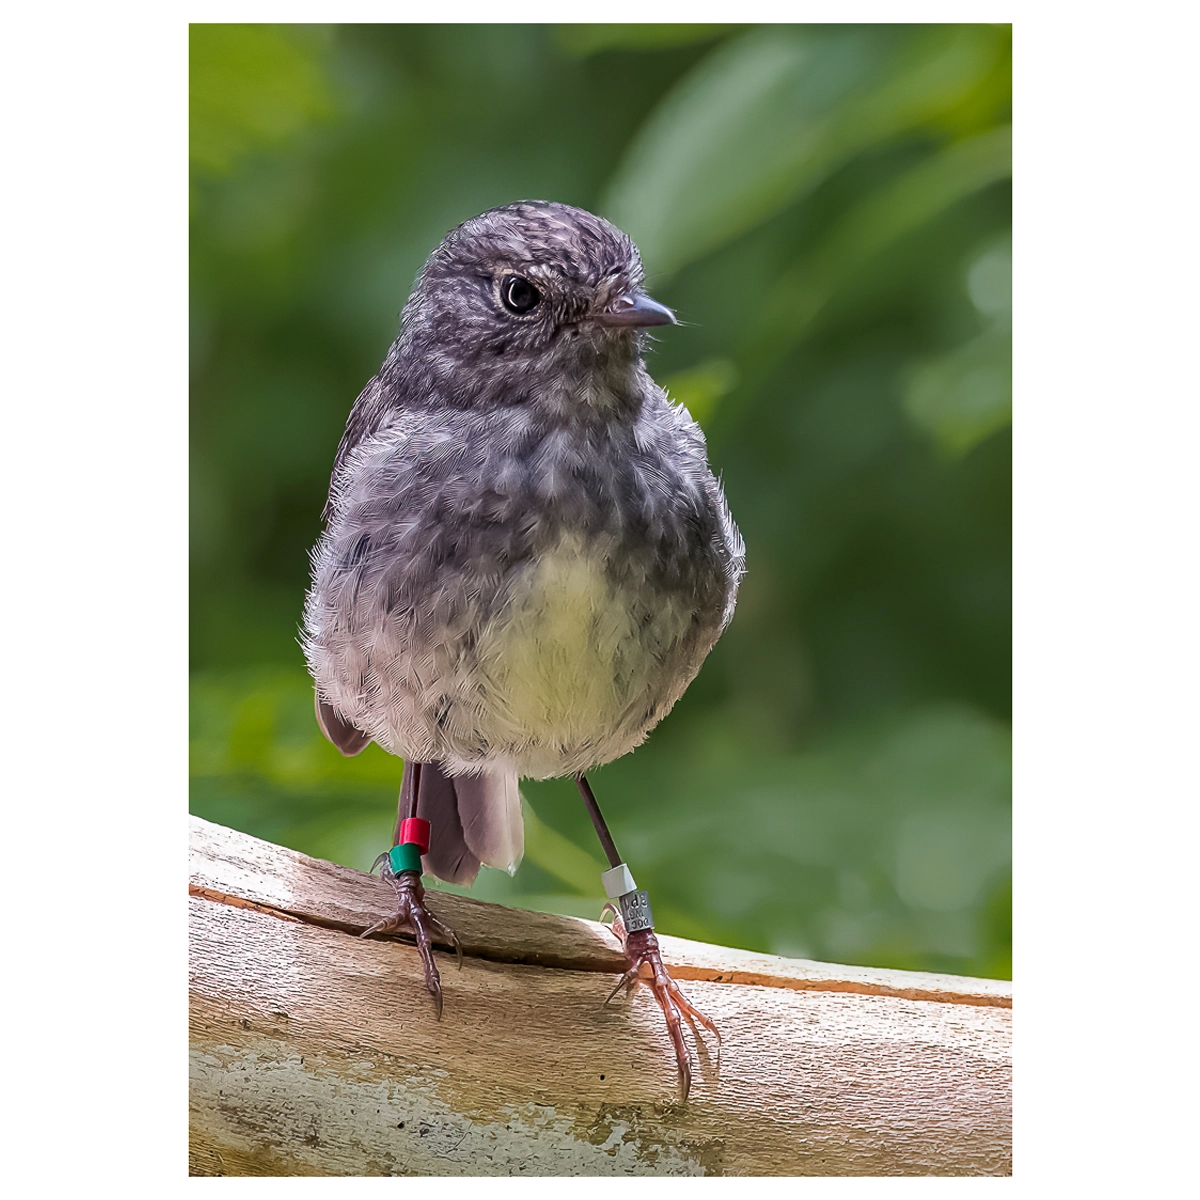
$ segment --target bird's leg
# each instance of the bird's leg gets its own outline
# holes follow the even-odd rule
[[[363,931],[362,938],[378,933],[410,933],[414,936],[424,972],[426,988],[433,997],[437,1016],[441,1018],[443,1002],[440,978],[432,953],[432,934],[455,948],[461,970],[462,950],[457,934],[431,913],[425,902],[425,893],[421,880],[421,855],[429,849],[429,823],[405,812],[415,808],[420,765],[413,763],[412,785],[402,789],[394,845],[391,851],[380,855],[373,866],[382,866],[381,877],[395,888],[397,902],[397,911]]]
[[[454,946],[461,967],[462,951],[457,935],[431,912],[425,902],[425,894],[419,870],[404,869],[395,871],[389,855],[382,855],[382,878],[395,888],[397,903],[396,911],[365,930],[361,936],[366,937],[379,933],[410,933],[415,937],[417,950],[423,966],[426,987],[434,1000],[437,1017],[441,1018],[443,999],[439,973],[433,958],[431,945],[434,935],[445,944]],[[405,844],[394,848],[402,851],[406,849]]]
[[[691,1089],[692,1063],[683,1032],[683,1017],[690,1022],[695,1036],[697,1022],[717,1038],[719,1063],[720,1034],[716,1025],[690,1003],[666,970],[655,933],[647,892],[637,889],[631,873],[620,857],[586,778],[580,773],[575,779],[611,866],[601,877],[610,902],[604,909],[613,913],[612,928],[625,953],[627,970],[609,996],[610,1001],[623,987],[631,994],[638,982],[646,982],[663,1012],[676,1057],[682,1097],[685,1102]]]

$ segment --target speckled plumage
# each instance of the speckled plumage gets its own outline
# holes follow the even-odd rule
[[[348,731],[350,753],[371,739],[406,759],[434,765],[445,779],[466,778],[457,798],[464,853],[432,855],[432,870],[446,878],[472,878],[481,861],[509,867],[521,852],[517,776],[541,778],[580,772],[634,749],[681,695],[730,618],[743,565],[743,545],[707,461],[703,436],[684,408],[673,405],[644,369],[640,332],[595,319],[641,286],[641,266],[633,242],[605,221],[568,206],[528,202],[486,212],[448,234],[421,271],[387,361],[356,402],[337,454],[323,534],[313,552],[313,582],[305,608],[305,651],[321,699]],[[514,272],[537,286],[542,300],[530,314],[514,315],[499,302],[499,281]]]

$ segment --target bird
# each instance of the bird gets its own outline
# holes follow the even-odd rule
[[[685,1101],[693,1078],[681,1015],[721,1038],[716,1025],[690,1004],[663,964],[647,895],[617,851],[586,773],[635,749],[682,695],[732,618],[746,552],[697,423],[653,381],[644,363],[650,329],[678,324],[674,312],[647,295],[640,254],[631,238],[602,217],[569,205],[538,200],[492,208],[450,230],[420,269],[384,363],[355,401],[335,455],[322,533],[313,549],[301,640],[315,687],[316,716],[322,732],[345,756],[359,753],[372,741],[405,761],[392,847],[376,861],[396,894],[396,909],[364,933],[412,934],[439,1018],[443,997],[431,942],[459,946],[456,935],[430,911],[421,874],[468,886],[483,864],[513,871],[524,850],[519,780],[573,776],[611,866],[601,877],[628,968],[613,993],[647,982],[666,1020]]]

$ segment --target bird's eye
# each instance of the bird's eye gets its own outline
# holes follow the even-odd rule
[[[539,291],[527,280],[519,276],[511,275],[505,277],[501,284],[500,293],[503,304],[512,312],[519,314],[528,313],[537,305],[541,297]]]

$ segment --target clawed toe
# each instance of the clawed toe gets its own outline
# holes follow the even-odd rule
[[[360,933],[359,937],[364,939],[378,933],[411,932],[407,923],[397,914],[383,919]]]
[[[631,968],[621,977],[604,1002],[606,1006],[615,998],[622,989],[625,989],[630,995],[639,977],[637,969]]]
[[[682,1101],[687,1102],[692,1080],[692,1060],[684,1037],[682,1023],[685,1018],[691,1026],[698,1045],[702,1045],[696,1029],[697,1023],[716,1037],[717,1043],[716,1068],[720,1070],[721,1036],[716,1024],[692,1005],[666,970],[656,936],[648,929],[627,933],[619,913],[614,910],[613,931],[624,948],[628,969],[606,999],[606,1005],[624,988],[631,994],[638,982],[647,982],[664,1016],[676,1058]],[[644,980],[641,975],[642,965],[650,970],[650,979]]]
[[[430,911],[425,902],[423,885],[417,872],[403,871],[395,875],[385,866],[382,877],[396,889],[397,911],[377,922],[359,936],[365,938],[375,934],[407,933],[414,937],[423,969],[426,989],[434,1000],[436,1014],[439,1020],[442,1014],[443,998],[439,972],[433,957],[431,934],[437,934],[441,940],[453,945],[457,955],[459,970],[462,966],[463,954],[460,941],[456,934]]]

